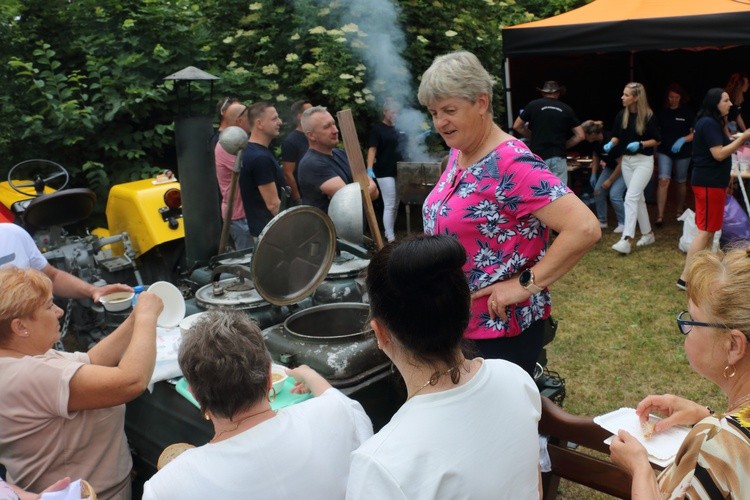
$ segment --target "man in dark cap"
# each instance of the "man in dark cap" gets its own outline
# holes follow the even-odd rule
[[[537,88],[542,94],[541,98],[531,101],[520,113],[513,125],[513,129],[529,141],[530,150],[544,160],[551,172],[567,183],[568,178],[566,156],[566,150],[573,147],[584,139],[584,133],[579,121],[571,107],[559,100],[565,89],[555,81],[546,81],[542,88]]]

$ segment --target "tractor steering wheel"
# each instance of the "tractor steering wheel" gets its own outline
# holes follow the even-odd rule
[[[69,179],[69,173],[64,167],[50,160],[36,159],[31,159],[19,163],[12,167],[8,173],[8,185],[15,191],[23,195],[33,197],[38,197],[44,194],[45,187],[49,186],[57,190],[61,190],[67,186]],[[50,186],[50,181],[57,181]]]

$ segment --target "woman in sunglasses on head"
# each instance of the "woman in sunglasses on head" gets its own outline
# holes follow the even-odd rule
[[[653,426],[653,433],[660,433],[676,425],[693,425],[677,453],[673,464],[656,477],[649,463],[646,450],[634,437],[623,430],[614,438],[611,447],[611,460],[633,475],[632,498],[750,498],[750,366],[750,302],[746,299],[750,293],[750,247],[742,249],[733,249],[724,254],[713,254],[705,250],[697,254],[688,269],[688,311],[681,312],[677,319],[679,330],[685,336],[685,351],[691,367],[699,374],[717,385],[727,397],[727,411],[721,414],[697,403],[670,394],[649,396],[639,403],[636,411],[643,423],[647,423],[649,412],[666,416]]]

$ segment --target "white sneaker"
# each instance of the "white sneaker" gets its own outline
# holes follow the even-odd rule
[[[629,240],[624,238],[613,244],[611,248],[616,251],[622,254],[626,255],[631,252],[631,244]]]
[[[615,233],[623,233],[624,229],[624,224],[618,224],[616,228],[612,231]]]
[[[636,244],[636,246],[641,247],[649,245],[655,243],[655,237],[653,233],[654,232],[646,234],[645,234],[641,236],[641,237]]]
[[[600,220],[599,224],[601,229],[606,229],[608,226],[607,222],[601,222]]]

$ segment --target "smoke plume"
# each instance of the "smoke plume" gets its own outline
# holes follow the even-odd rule
[[[340,20],[342,24],[355,23],[367,36],[364,46],[351,46],[353,50],[364,60],[371,78],[367,85],[372,91],[381,110],[386,100],[393,102],[399,110],[396,125],[408,138],[406,155],[409,161],[422,162],[434,161],[427,152],[424,142],[425,132],[424,124],[429,122],[428,117],[421,111],[412,106],[416,93],[412,86],[412,78],[402,54],[406,47],[405,38],[399,22],[399,11],[393,0],[345,0],[341,3],[342,15]],[[329,1],[315,0],[320,5],[330,5]]]

